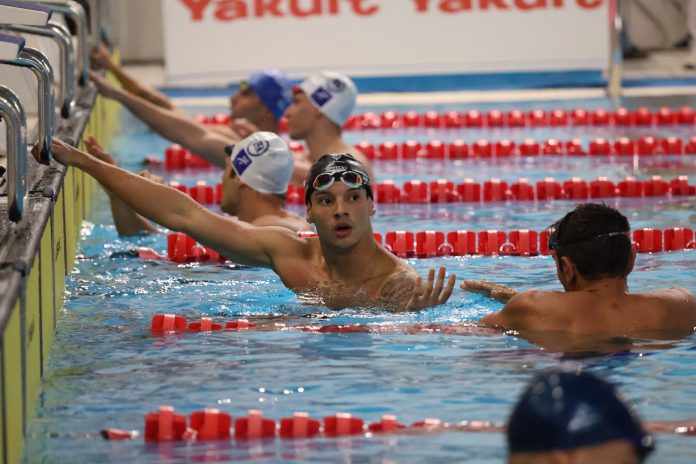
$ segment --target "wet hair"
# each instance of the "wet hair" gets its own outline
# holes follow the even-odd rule
[[[627,275],[631,254],[631,242],[629,237],[630,227],[627,218],[618,211],[603,204],[587,203],[579,205],[551,227],[552,232],[549,238],[549,247],[554,250],[561,266],[560,257],[567,256],[575,264],[580,274],[584,279],[593,280],[609,277],[621,277]]]
[[[363,178],[364,182],[362,186],[365,190],[368,198],[374,199],[372,188],[368,174],[363,165],[351,155],[347,153],[341,153],[339,154],[325,154],[318,159],[310,169],[305,182],[305,205],[310,204],[311,200],[311,193],[315,190],[313,186],[316,177],[323,173],[333,173],[343,171],[351,171],[357,173]]]

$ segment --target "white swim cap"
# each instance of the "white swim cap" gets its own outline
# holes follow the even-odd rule
[[[280,194],[286,193],[293,169],[294,159],[286,142],[273,132],[256,132],[234,145],[227,146],[225,151],[230,155],[233,169],[243,182],[251,188],[261,193]]]
[[[332,121],[340,126],[342,126],[350,116],[356,104],[357,88],[350,78],[340,73],[333,71],[324,71],[317,74],[312,75],[302,82],[299,87],[307,96],[314,106]]]

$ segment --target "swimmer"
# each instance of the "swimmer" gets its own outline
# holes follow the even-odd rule
[[[528,334],[552,333],[586,337],[592,335],[656,338],[680,338],[693,332],[696,322],[696,298],[687,290],[680,288],[661,289],[642,293],[628,293],[627,277],[633,268],[636,256],[631,244],[628,219],[616,210],[601,204],[580,204],[552,226],[549,245],[556,266],[557,276],[565,291],[546,291],[532,290],[518,292],[506,286],[483,281],[466,281],[459,286],[465,290],[481,293],[505,303],[503,309],[480,320],[485,325],[518,331],[528,339]]]
[[[310,225],[301,217],[284,209],[286,201],[285,195],[293,166],[293,158],[287,145],[278,135],[268,132],[256,132],[236,145],[230,145],[225,149],[229,155],[226,164],[226,168],[221,177],[222,189],[221,210],[241,221],[256,226],[274,226],[283,227],[295,232],[312,230]],[[137,234],[158,232],[157,228],[107,188],[115,225],[120,236],[129,236]],[[109,164],[116,165],[115,160],[98,144],[94,138],[90,137],[85,142],[88,152],[94,157]],[[163,183],[161,179],[145,171],[139,174],[154,182]]]
[[[341,135],[343,126],[356,106],[357,88],[350,78],[337,72],[327,71],[310,76],[293,90],[285,76],[277,70],[266,70],[252,75],[240,88],[240,92],[232,98],[233,119],[245,118],[245,126],[235,134],[224,134],[204,125],[180,111],[164,108],[124,88],[118,88],[96,73],[90,74],[100,94],[119,102],[161,136],[179,144],[218,167],[225,167],[224,147],[241,139],[243,135],[259,130],[278,132],[278,123],[284,112],[287,116],[289,134],[292,139],[305,141],[309,152],[296,154],[295,167],[291,181],[299,185],[303,182],[311,165],[323,154],[343,152],[350,153],[367,167],[368,173],[374,184],[374,175],[366,157],[358,150],[344,142]]]
[[[211,130],[238,141],[256,131],[266,131],[278,133],[280,119],[290,102],[289,82],[284,73],[273,69],[268,69],[253,74],[246,80],[241,82],[238,91],[230,97],[231,122],[230,126],[215,125],[210,127]],[[177,108],[165,95],[155,89],[139,81],[113,60],[107,47],[103,43],[90,51],[90,61],[92,65],[110,71],[116,78],[124,90],[153,104],[166,110],[175,111],[186,117],[186,113]],[[98,86],[105,83],[102,78],[97,74],[93,76]]]
[[[224,149],[229,145],[236,143],[256,131],[279,133],[279,122],[292,99],[292,91],[288,80],[284,73],[273,68],[254,73],[245,81],[241,81],[239,91],[230,98],[233,122],[232,129],[220,131],[216,126],[209,127],[199,122],[193,117],[173,107],[171,103],[165,107],[153,102],[154,98],[143,96],[143,92],[134,93],[128,90],[129,87],[119,88],[94,71],[89,74],[101,95],[119,102],[161,136],[182,146],[217,166],[225,169],[227,156]]]
[[[654,449],[655,443],[653,436],[646,431],[640,420],[620,396],[613,385],[588,372],[574,372],[555,369],[539,374],[530,382],[514,408],[508,422],[507,430],[508,452],[508,464],[574,463],[579,464],[612,463],[641,464]]]
[[[299,294],[304,300],[322,304],[335,309],[351,306],[388,308],[393,311],[413,311],[445,303],[451,294],[456,278],[452,274],[445,283],[445,269],[441,267],[436,278],[432,268],[424,285],[414,269],[375,242],[370,218],[375,213],[371,182],[363,166],[348,154],[325,155],[313,165],[305,182],[307,214],[306,221],[315,225],[318,237],[303,238],[287,228],[274,226],[257,227],[237,219],[221,216],[208,210],[183,193],[106,163],[55,138],[51,148],[56,161],[67,166],[74,166],[89,174],[142,215],[170,229],[188,234],[195,240],[238,263],[270,268],[279,276],[285,286]],[[243,156],[237,146],[232,152],[230,164],[243,176],[246,171],[254,169],[255,156]],[[39,159],[36,148],[33,155]]]
[[[355,108],[357,96],[357,88],[349,77],[334,71],[324,71],[311,76],[293,89],[292,103],[286,112],[289,136],[295,140],[302,140],[307,144],[308,152],[298,155],[292,182],[303,183],[310,168],[324,153],[349,153],[365,167],[373,185],[375,181],[375,177],[369,161],[365,155],[354,147],[347,144],[342,138],[342,128]]]

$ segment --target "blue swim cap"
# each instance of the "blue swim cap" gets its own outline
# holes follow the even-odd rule
[[[285,111],[292,101],[292,88],[286,75],[282,72],[276,69],[269,69],[253,73],[246,82],[250,89],[259,96],[264,105],[268,107],[278,121],[281,119]]]
[[[634,445],[639,456],[644,457],[654,449],[654,438],[643,429],[641,423],[611,384],[588,372],[576,372],[553,370],[537,375],[530,383],[512,412],[508,425],[508,438],[509,452],[545,452],[555,450],[569,450],[616,440],[625,440]]]

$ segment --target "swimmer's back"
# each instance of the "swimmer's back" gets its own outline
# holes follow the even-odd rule
[[[512,329],[522,329],[567,332],[580,335],[587,334],[597,334],[637,336],[650,334],[654,332],[681,331],[691,333],[696,325],[696,299],[686,289],[672,288],[643,293],[606,296],[590,291],[555,292],[539,291],[529,291],[521,293],[512,298],[503,311],[507,313],[500,322]]]

